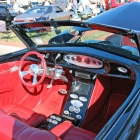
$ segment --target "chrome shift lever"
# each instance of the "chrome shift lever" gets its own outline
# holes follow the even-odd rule
[[[58,66],[57,65],[57,60],[61,55],[62,54],[58,53],[55,59],[55,64],[54,69],[55,67],[54,74],[54,75],[50,83],[47,87],[47,88],[51,88],[53,83],[55,79],[59,79],[63,71],[62,67]]]

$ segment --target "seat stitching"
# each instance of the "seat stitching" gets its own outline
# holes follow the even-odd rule
[[[14,115],[18,117],[24,122],[24,119],[19,116],[19,115],[15,113],[12,113],[8,115],[15,117],[14,116]]]
[[[13,109],[12,112],[15,111],[21,112],[21,113],[25,114],[26,117],[28,117],[23,111],[15,109]]]

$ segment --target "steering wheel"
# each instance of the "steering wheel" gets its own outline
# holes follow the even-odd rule
[[[46,63],[44,58],[40,53],[33,51],[26,53],[21,59],[19,65],[19,69],[18,73],[19,71],[19,76],[22,83],[24,85],[28,87],[35,87],[39,85],[44,80],[46,73]],[[41,60],[41,63],[43,68],[40,68],[40,65],[35,64],[31,64],[29,68],[29,70],[25,71],[20,71],[22,70],[22,66],[24,61],[26,57],[30,56],[31,55],[37,55],[37,58],[38,56]],[[25,78],[23,77],[29,74],[33,76],[33,80],[31,84],[29,84],[26,82],[25,82],[23,78]],[[37,75],[40,74],[41,76],[40,80],[38,82],[37,79]]]

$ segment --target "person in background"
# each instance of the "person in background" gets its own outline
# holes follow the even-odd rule
[[[42,4],[43,6],[47,6],[51,4],[50,3],[48,0],[44,0]]]
[[[98,3],[100,9],[100,13],[106,12],[105,11],[106,7],[105,0],[100,0],[96,3]]]
[[[43,7],[45,3],[45,0],[43,0],[42,5]]]
[[[31,1],[28,1],[28,9],[32,8],[33,7]]]
[[[19,12],[19,7],[16,1],[14,1],[13,8],[15,12]]]
[[[78,5],[77,0],[72,0],[73,8],[76,20],[78,18],[79,18],[77,11],[78,7]]]
[[[85,0],[79,0],[79,3],[82,5],[83,11],[86,10],[86,5]]]

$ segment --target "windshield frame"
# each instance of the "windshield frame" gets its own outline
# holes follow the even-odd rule
[[[62,26],[75,26],[85,28],[88,30],[92,30],[97,29],[102,31],[106,31],[112,33],[118,34],[129,37],[131,39],[135,40],[136,44],[138,47],[139,53],[140,51],[140,46],[139,37],[140,39],[139,33],[131,30],[117,27],[110,26],[108,25],[104,25],[92,23],[83,22],[79,21],[73,21],[67,20],[69,21],[50,21],[40,22],[36,22],[16,23],[10,26],[11,30],[20,38],[27,47],[29,50],[33,50],[37,48],[42,46],[43,45],[38,45],[36,44],[28,37],[24,31],[24,29],[28,29],[26,25],[25,27],[26,24],[30,25],[46,27],[44,26],[55,26],[53,27]],[[47,44],[44,46],[52,46],[54,45]],[[56,46],[55,44],[54,46]]]

